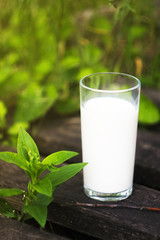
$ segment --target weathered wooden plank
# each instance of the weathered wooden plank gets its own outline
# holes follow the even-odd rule
[[[30,225],[23,223],[18,222],[12,219],[9,219],[4,217],[0,217],[0,239],[3,240],[67,240],[68,238],[60,236],[57,235],[53,233],[51,234],[41,229],[41,230]]]
[[[141,130],[138,134],[137,146],[136,157],[135,177],[135,181],[140,184],[141,184],[160,190],[160,139],[160,133],[155,133],[150,131]]]
[[[131,197],[119,203],[120,207],[115,209],[104,207],[105,208],[76,206],[76,202],[87,203],[95,203],[99,202],[90,199],[83,194],[82,174],[79,174],[62,185],[56,190],[54,201],[49,207],[48,216],[48,220],[50,221],[85,234],[102,239],[139,239],[139,240],[143,239],[147,240],[152,239],[160,239],[160,230],[159,226],[160,222],[160,212],[123,208],[123,205],[156,207],[160,208],[160,192],[140,185],[134,185],[134,191]],[[27,178],[19,168],[10,164],[10,168],[7,164],[0,161],[1,174],[0,179],[0,187],[6,186],[9,187],[13,187],[15,181],[18,188],[24,188]],[[18,210],[20,206],[20,199],[15,197],[16,198],[11,198],[11,202]]]
[[[60,186],[55,195],[54,205],[53,203],[49,208],[49,214],[48,219],[57,223],[62,224],[70,228],[103,239],[146,239],[160,239],[160,230],[159,226],[160,222],[160,212],[148,211],[143,211],[139,210],[120,207],[115,209],[107,208],[108,207],[101,208],[95,207],[97,208],[86,207],[82,206],[82,207],[74,205],[76,202],[87,203],[97,203],[97,201],[92,200],[85,196],[83,192],[82,179],[80,174],[73,179]],[[160,207],[160,192],[149,188],[138,185],[135,185],[133,195],[129,198],[119,203],[122,206],[126,205],[135,206],[139,206]],[[72,202],[73,206],[67,206],[67,203],[71,204]]]
[[[81,156],[81,140],[80,121],[79,117],[72,117],[74,118],[69,118],[57,120],[47,119],[45,124],[41,128],[38,134],[36,141],[39,147],[42,154],[47,155],[55,151],[66,149],[64,150],[71,150],[76,151],[80,153],[79,157],[77,157],[76,161],[81,161],[82,157]],[[158,189],[160,189],[160,163],[159,165],[160,157],[160,133],[143,130],[138,129],[137,144],[136,161],[135,172],[135,182],[151,187]],[[74,159],[70,161],[75,161],[75,157]]]
[[[55,151],[66,149],[64,150],[73,150],[78,151],[81,155],[81,136],[80,125],[80,121],[79,117],[66,118],[60,119],[52,119],[50,115],[49,119],[48,117],[40,128],[35,139],[38,145],[42,155],[47,155]]]

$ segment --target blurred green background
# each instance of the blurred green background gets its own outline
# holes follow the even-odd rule
[[[78,113],[79,109],[79,79],[85,75],[96,72],[111,71],[122,72],[137,76],[141,81],[143,87],[155,88],[160,90],[160,43],[159,39],[160,25],[159,21],[160,3],[157,1],[143,0],[139,1],[127,0],[104,0],[83,0],[79,1],[67,0],[0,0],[0,139],[3,144],[10,144],[14,145],[19,126],[29,128],[34,121],[44,118],[49,109],[52,109],[55,114],[64,116]],[[143,124],[157,124],[160,120],[160,113],[158,107],[142,94],[141,101],[139,122]]]

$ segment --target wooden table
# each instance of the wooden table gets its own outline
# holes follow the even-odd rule
[[[48,212],[48,218],[47,231],[40,229],[33,223],[29,224],[25,223],[19,223],[14,220],[0,217],[0,239],[6,240],[15,239],[91,239],[139,239],[160,239],[160,211],[142,209],[143,207],[160,208],[160,135],[159,126],[157,126],[157,131],[139,130],[138,135],[135,172],[134,185],[134,190],[132,196],[125,200],[118,203],[117,207],[112,208],[110,203],[106,206],[96,206],[99,201],[92,200],[85,196],[83,192],[82,173],[77,174],[76,176],[60,186],[55,193],[55,198],[53,202],[49,207]],[[72,159],[72,163],[81,161],[81,148],[80,125],[80,121],[79,117],[72,117],[74,118],[56,119],[49,118],[41,127],[36,138],[42,156],[45,156],[55,151],[62,150],[68,150],[77,151],[80,153],[78,157]],[[21,169],[11,164],[0,161],[0,167],[1,171],[0,178],[0,187],[12,187],[23,188],[28,180]],[[21,203],[19,197],[14,197],[10,200],[17,210],[20,209]],[[2,146],[0,150],[5,150]],[[91,206],[86,206],[86,204],[91,204]],[[50,230],[53,228],[52,233]]]

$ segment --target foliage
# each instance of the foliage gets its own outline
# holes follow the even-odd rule
[[[160,70],[159,66],[160,62],[159,21],[159,3],[156,1],[144,0],[140,1],[128,0],[104,0],[80,1],[62,0],[58,1],[46,0],[45,2],[41,0],[29,1],[31,0],[16,0],[12,1],[6,0],[0,0],[0,71],[0,120],[1,138],[5,139],[9,134],[12,145],[15,140],[14,136],[19,132],[16,126],[21,125],[28,129],[30,123],[44,116],[53,105],[55,111],[59,114],[72,114],[79,110],[79,90],[78,83],[81,77],[94,72],[113,71],[129,73],[140,78],[143,86],[155,87],[160,89]],[[14,128],[14,134],[11,133]]]
[[[0,214],[9,217],[15,218],[20,221],[33,217],[43,228],[46,222],[47,216],[47,207],[53,200],[53,196],[54,192],[58,186],[72,177],[80,171],[87,163],[82,163],[72,164],[64,166],[57,168],[57,165],[59,165],[78,154],[76,152],[64,151],[60,151],[52,154],[40,161],[39,151],[34,141],[28,133],[22,128],[20,128],[18,139],[17,148],[17,153],[7,152],[0,152],[0,159],[6,162],[14,164],[23,169],[29,178],[28,187],[27,191],[25,190],[13,188],[5,189],[0,189],[0,197],[6,197],[17,195],[22,195],[23,206],[22,207],[20,213],[16,212],[12,206],[4,199],[0,198]],[[48,169],[50,173],[43,174],[43,177],[40,175]]]
[[[155,124],[159,123],[160,119],[160,113],[158,107],[157,107],[146,97],[142,94],[141,95],[141,101],[140,99],[141,103],[140,106],[139,121],[140,123],[149,124]]]

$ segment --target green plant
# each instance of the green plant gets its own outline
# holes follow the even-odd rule
[[[6,0],[0,0],[0,47],[0,138],[2,143],[14,146],[18,133],[19,125],[28,130],[32,122],[43,118],[50,109],[54,107],[54,112],[63,115],[75,114],[79,109],[79,90],[78,83],[80,78],[90,73],[108,71],[124,72],[139,77],[143,86],[152,87],[160,89],[160,47],[159,34],[160,30],[159,19],[159,3],[148,0],[137,1],[129,0],[94,0],[90,1],[82,0],[78,2],[70,0],[64,1],[65,0],[56,1],[50,0],[42,1],[16,0],[12,1]],[[141,118],[141,123],[153,124],[155,120],[146,121],[147,116],[142,106],[143,118]]]
[[[46,222],[47,216],[47,207],[53,200],[53,194],[59,185],[67,180],[79,172],[87,163],[79,163],[66,165],[61,167],[57,168],[57,165],[59,165],[70,158],[78,154],[75,152],[65,151],[61,151],[51,154],[41,161],[39,152],[37,147],[34,141],[28,133],[24,129],[20,128],[18,139],[17,148],[17,153],[9,152],[0,152],[0,159],[8,163],[11,163],[16,165],[25,171],[30,180],[29,179],[27,190],[18,189],[14,188],[6,189],[0,189],[0,197],[7,197],[15,195],[22,195],[23,205],[20,212],[16,212],[13,208],[5,199],[1,198],[0,201],[0,213],[8,217],[16,218],[19,221],[25,220],[29,218],[34,218],[43,228]],[[50,173],[46,173],[42,178],[41,174],[48,169]]]

